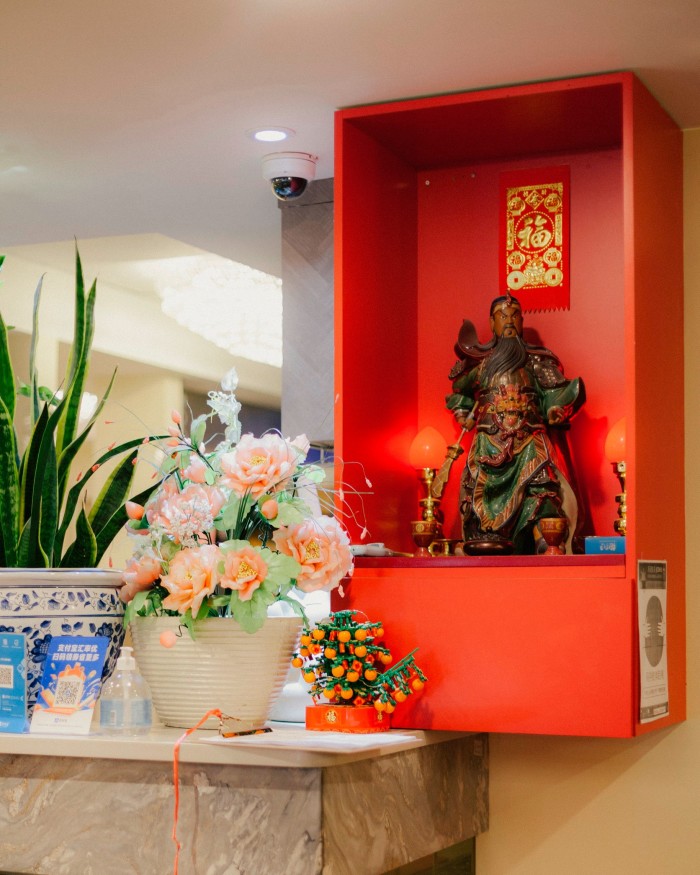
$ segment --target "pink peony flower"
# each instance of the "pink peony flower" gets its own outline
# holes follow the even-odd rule
[[[193,616],[197,614],[203,600],[214,591],[218,581],[218,566],[224,557],[218,547],[211,545],[205,545],[194,549],[186,548],[175,554],[170,564],[169,573],[161,578],[161,583],[170,593],[163,601],[163,607],[169,610],[176,610],[183,615],[191,608]]]
[[[248,434],[243,436],[234,450],[221,457],[222,483],[239,496],[249,494],[255,499],[266,492],[282,488],[293,474],[298,464],[298,452],[293,446],[278,435],[271,433],[258,438]]]
[[[119,590],[119,597],[125,603],[131,601],[137,592],[150,588],[151,584],[159,578],[161,573],[161,565],[159,560],[153,555],[146,554],[141,556],[132,556],[127,563],[126,567],[121,576],[125,585]]]
[[[205,476],[207,469],[207,465],[201,457],[196,455],[192,455],[188,465],[182,472],[184,477],[195,483],[202,484],[205,482]]]
[[[258,551],[249,545],[240,549],[225,553],[225,566],[219,582],[221,587],[238,591],[240,601],[247,601],[251,599],[253,594],[263,583],[267,575],[268,567]]]
[[[150,525],[162,528],[177,543],[193,546],[214,528],[214,519],[224,505],[226,498],[224,492],[216,487],[196,483],[188,485],[182,492],[167,488],[146,511]],[[172,482],[168,481],[165,487]]]
[[[302,569],[296,580],[296,587],[305,592],[324,590],[329,591],[338,586],[343,577],[350,571],[353,561],[348,535],[334,517],[322,516],[318,518],[305,520],[291,527],[278,529],[273,536],[274,543],[280,552],[291,556],[298,561]]]

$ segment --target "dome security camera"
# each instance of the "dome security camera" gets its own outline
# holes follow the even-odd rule
[[[265,155],[262,160],[262,172],[263,178],[269,180],[274,194],[279,200],[288,201],[300,197],[306,189],[308,182],[314,179],[316,167],[317,157],[309,153],[299,152],[278,152]]]

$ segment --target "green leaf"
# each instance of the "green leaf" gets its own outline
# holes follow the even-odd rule
[[[317,484],[323,483],[326,477],[326,472],[318,466],[313,465],[303,466],[303,475],[304,479],[312,483]]]
[[[97,545],[95,536],[84,510],[82,508],[76,522],[76,539],[61,560],[59,567],[72,568],[87,568],[96,566]]]
[[[20,498],[19,497],[19,473],[17,468],[15,434],[10,414],[2,398],[0,398],[0,530],[2,542],[3,562],[5,566],[12,567],[16,566],[16,548],[19,532],[18,527]]]
[[[109,396],[116,376],[116,369],[112,375],[109,383],[91,418],[81,433],[67,446],[63,450],[60,454],[58,468],[59,493],[61,504],[63,501],[71,465],[85,441],[89,435]]]
[[[147,603],[151,604],[148,597],[149,593],[147,590],[142,590],[137,592],[130,603],[133,607],[134,612],[140,612],[144,607]]]
[[[25,524],[32,514],[32,498],[34,490],[34,480],[38,470],[37,465],[40,448],[49,419],[49,411],[47,405],[43,405],[33,428],[28,445],[23,456],[20,471],[20,500],[19,515],[20,525]]]
[[[219,515],[224,529],[237,537],[243,534],[242,525],[244,521],[254,504],[252,499],[248,493],[242,498],[234,494],[232,494],[229,500],[222,509]]]
[[[143,442],[141,438],[135,438],[118,445],[108,450],[99,457],[94,466],[81,476],[77,483],[70,489],[66,498],[63,514],[56,538],[57,545],[56,550],[60,553],[67,531],[75,513],[81,493],[97,469],[115,457],[136,448],[140,447]],[[130,499],[143,505],[147,499],[158,486],[157,484]]]
[[[30,525],[29,536],[29,548],[31,555],[41,552],[49,566],[53,564],[53,552],[58,520],[58,491],[56,452],[54,441],[54,434],[64,409],[65,398],[49,416],[40,433],[40,440],[36,460],[29,507],[24,510]],[[24,464],[23,471],[30,480],[29,465]],[[42,411],[41,422],[47,410],[46,404]],[[38,423],[36,431],[40,431]]]
[[[67,446],[73,442],[77,433],[80,405],[89,367],[89,355],[94,333],[94,311],[96,295],[96,281],[94,281],[86,298],[82,269],[79,252],[76,245],[76,281],[74,327],[74,340],[67,367],[66,383],[64,391],[67,404],[57,431],[56,447],[59,458]]]
[[[202,442],[203,442],[206,430],[206,424],[208,417],[205,413],[193,420],[190,430],[190,437],[193,448],[198,448]]]
[[[266,580],[268,580],[274,585],[278,587],[291,580],[295,580],[301,571],[301,566],[294,558],[285,554],[267,550],[263,557],[268,566],[268,574]]]
[[[32,330],[30,350],[29,369],[29,373],[31,397],[31,422],[33,427],[40,414],[40,403],[38,387],[38,376],[36,368],[36,359],[39,337],[39,323],[38,319],[40,302],[43,283],[43,274],[35,290],[33,302],[32,321]]]
[[[267,615],[267,604],[264,599],[259,597],[260,590],[257,590],[249,601],[241,602],[239,599],[232,603],[231,607],[233,616],[245,631],[251,634],[259,630],[264,623]]]
[[[90,513],[89,518],[92,527],[96,534],[97,542],[97,558],[98,562],[118,532],[126,523],[128,519],[124,506],[130,489],[134,474],[134,463],[138,450],[134,450],[120,462],[111,473],[95,501]]]
[[[289,526],[297,524],[310,516],[310,510],[304,501],[298,498],[292,498],[287,500],[280,499],[278,502],[278,514],[274,519],[269,521],[271,526],[278,528],[282,526]]]
[[[0,401],[2,401],[6,409],[9,420],[12,424],[14,420],[16,398],[15,377],[9,350],[8,334],[6,325],[0,314]]]

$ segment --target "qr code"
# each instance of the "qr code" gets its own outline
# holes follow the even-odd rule
[[[10,665],[0,665],[0,689],[11,689],[13,686],[13,667]]]
[[[76,708],[79,704],[82,696],[83,682],[79,677],[73,678],[63,678],[58,681],[54,699],[54,705],[58,707]]]

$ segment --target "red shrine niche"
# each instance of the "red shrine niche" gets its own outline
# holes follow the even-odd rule
[[[620,486],[603,449],[609,429],[624,415],[627,422],[627,539],[625,556],[481,557],[418,559],[359,558],[345,599],[334,597],[334,610],[354,608],[390,621],[397,653],[410,641],[430,681],[429,693],[400,711],[399,725],[427,728],[631,737],[685,719],[682,197],[682,132],[632,74],[620,73],[345,109],[336,114],[336,457],[361,464],[372,486],[352,538],[359,543],[361,527],[393,550],[414,553],[410,522],[418,517],[419,483],[408,461],[410,445],[418,430],[430,424],[451,444],[459,433],[445,405],[458,330],[465,318],[473,320],[481,341],[489,339],[489,302],[502,291],[499,275],[499,180],[504,173],[567,166],[569,177],[569,308],[524,313],[525,337],[552,348],[569,376],[582,376],[588,400],[572,422],[567,438],[585,519],[582,535],[612,535]],[[638,721],[637,559],[667,560],[667,633],[670,715],[651,724]],[[464,455],[456,461],[442,501],[445,537],[460,537],[457,495]],[[349,464],[343,478],[364,490]]]

